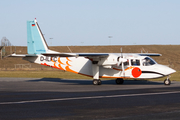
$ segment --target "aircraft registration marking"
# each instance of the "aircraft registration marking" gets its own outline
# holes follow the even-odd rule
[[[51,57],[45,56],[41,56],[40,59],[40,61],[52,62],[51,61],[57,62],[57,57]]]

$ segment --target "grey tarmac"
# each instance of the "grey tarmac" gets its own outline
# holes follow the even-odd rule
[[[61,120],[72,119],[77,120],[82,119],[97,119],[116,120],[120,119],[124,120],[137,119],[180,119],[180,82],[172,81],[172,85],[166,87],[162,81],[157,82],[145,80],[125,80],[124,85],[117,85],[114,80],[102,80],[102,85],[97,86],[92,84],[92,80],[73,80],[54,78],[0,78],[0,119],[4,120],[25,119],[29,120],[31,119],[44,120],[48,119],[55,120]]]

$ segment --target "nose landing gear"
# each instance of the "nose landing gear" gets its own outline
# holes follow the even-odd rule
[[[167,79],[164,80],[164,84],[166,85],[170,85],[171,83],[170,78],[169,80],[170,76],[168,76]]]

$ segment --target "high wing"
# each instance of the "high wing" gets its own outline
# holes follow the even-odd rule
[[[119,54],[124,55],[132,55],[147,56],[163,56],[161,54],[157,53],[44,53],[41,55],[47,56],[51,56],[52,57],[56,56],[63,57],[107,57],[111,54],[116,54],[121,55]]]
[[[110,55],[107,53],[51,53],[53,54],[48,53],[44,53],[44,54],[41,55],[47,56],[51,56],[52,57],[56,56],[63,57],[106,57]]]
[[[137,53],[141,56],[162,56],[162,54],[156,53]]]
[[[93,58],[97,57],[95,58],[102,58],[107,57],[111,54],[121,54],[119,53],[60,53],[56,52],[58,53],[43,53],[42,55],[46,56],[55,57],[57,56],[62,57],[82,57]],[[161,54],[155,53],[126,53],[126,55],[133,55],[148,56],[162,56]],[[38,56],[35,54],[12,54],[7,57],[23,57],[34,56]],[[124,55],[123,52],[122,55]]]

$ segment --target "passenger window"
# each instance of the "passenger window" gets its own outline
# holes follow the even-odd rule
[[[140,66],[140,60],[136,59],[132,59],[131,61],[131,65],[134,66]]]

